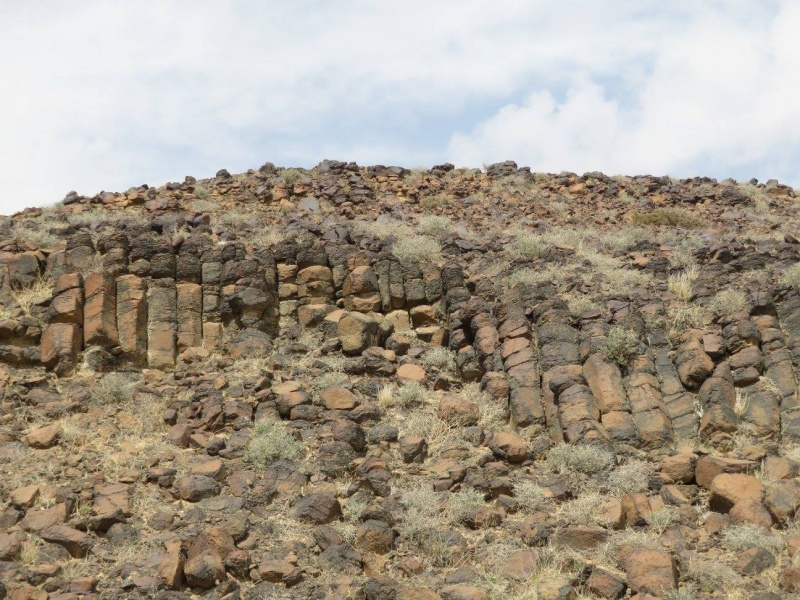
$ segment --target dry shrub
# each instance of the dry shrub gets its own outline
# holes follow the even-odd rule
[[[613,326],[609,331],[606,337],[602,350],[603,355],[610,361],[618,364],[625,367],[633,357],[639,355],[639,339],[636,333],[629,329],[619,326]]]
[[[674,208],[657,208],[647,212],[636,212],[633,216],[633,222],[638,225],[658,226],[679,227],[677,228],[692,229],[699,228],[703,223],[686,210]]]
[[[395,238],[397,239],[415,235],[410,227],[398,221],[372,221],[368,222],[356,220],[352,222],[355,231],[379,239]]]
[[[426,236],[412,236],[399,239],[395,242],[392,248],[392,253],[401,263],[428,264],[435,262],[441,258],[442,248],[438,242]]]
[[[304,454],[304,445],[294,438],[280,422],[263,419],[256,422],[254,431],[245,453],[245,460],[264,468],[274,461],[281,459],[287,460],[297,458]]]
[[[687,302],[691,300],[693,295],[693,289],[691,275],[685,271],[681,273],[670,275],[668,279],[668,290],[674,295],[676,299],[683,302]]]
[[[745,312],[749,312],[749,303],[745,294],[738,290],[730,289],[719,292],[715,295],[710,304],[710,308],[715,314],[723,316],[731,315],[736,313]]]
[[[513,488],[514,497],[517,501],[519,510],[524,513],[534,513],[542,511],[552,511],[554,504],[553,500],[543,488],[534,482],[529,480],[523,480],[516,483]]]
[[[449,218],[445,216],[426,216],[421,219],[417,227],[417,230],[420,234],[432,236],[444,236],[453,232],[454,228]]]
[[[770,530],[760,526],[751,524],[746,524],[742,525],[733,525],[724,530],[722,534],[722,540],[724,545],[730,549],[739,552],[758,547],[766,549],[775,555],[779,554],[783,549],[785,545],[785,541],[783,537],[774,533]]]
[[[437,368],[443,370],[453,370],[455,367],[455,354],[451,351],[444,347],[436,346],[426,351],[421,359],[423,366],[428,369],[433,368]]]
[[[122,373],[108,373],[103,376],[91,390],[91,397],[94,402],[102,405],[127,404],[133,399],[133,395],[136,383],[131,377]]]
[[[653,468],[651,464],[644,461],[632,460],[620,466],[610,473],[607,480],[608,489],[614,494],[644,492],[648,487],[649,479],[653,472]]]
[[[410,381],[402,384],[395,390],[393,396],[398,406],[405,408],[424,405],[426,399],[427,393],[424,387],[418,382]]]
[[[800,288],[800,263],[797,263],[784,270],[780,277],[780,282],[784,285],[790,286],[796,288]]]
[[[561,473],[565,473],[577,471],[586,474],[591,474],[610,469],[615,465],[616,459],[613,453],[599,446],[579,445],[561,444],[551,449],[547,455],[547,461],[550,468]]]
[[[543,242],[540,236],[532,232],[521,231],[517,233],[514,242],[513,248],[516,254],[525,259],[530,260],[534,260],[542,257],[547,251],[547,247]]]

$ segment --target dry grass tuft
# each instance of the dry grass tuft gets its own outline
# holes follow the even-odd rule
[[[52,283],[48,277],[43,274],[38,277],[35,281],[27,285],[13,288],[12,292],[12,296],[27,317],[31,315],[35,306],[49,299],[52,293]]]

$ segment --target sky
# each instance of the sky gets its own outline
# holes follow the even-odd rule
[[[0,41],[0,215],[57,202],[73,189],[85,195],[214,175],[221,167],[238,173],[270,161],[279,166],[312,167],[324,159],[416,167],[450,162],[469,167],[510,159],[535,171],[725,177],[771,179],[800,186],[800,2],[796,0],[458,0],[407,0],[403,2],[296,0],[103,0],[14,2],[3,0]]]

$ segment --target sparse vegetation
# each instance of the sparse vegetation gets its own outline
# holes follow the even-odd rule
[[[93,388],[91,394],[92,400],[97,403],[103,405],[125,404],[130,402],[132,399],[136,383],[128,376],[122,373],[106,373]]]
[[[605,357],[610,361],[616,363],[621,366],[626,366],[634,356],[638,355],[640,343],[637,334],[631,330],[620,326],[614,326],[609,330],[602,350]]]
[[[534,260],[542,257],[546,253],[547,249],[540,236],[532,232],[522,231],[517,233],[515,239],[513,247],[516,254],[525,259],[530,260]]]
[[[576,472],[591,474],[610,469],[615,465],[615,457],[613,453],[606,449],[598,446],[561,444],[551,449],[547,455],[547,462],[550,468],[561,473]]]
[[[419,200],[419,204],[426,210],[432,210],[448,206],[453,199],[453,197],[446,193],[443,192],[435,194],[422,196]]]
[[[633,222],[638,225],[674,227],[689,229],[700,228],[701,222],[687,211],[682,209],[672,208],[657,208],[647,212],[640,212],[634,213]]]
[[[796,263],[784,270],[780,277],[780,282],[784,285],[793,287],[800,290],[800,263]]]
[[[451,370],[455,368],[455,357],[452,351],[440,346],[436,346],[426,351],[422,358],[421,362],[425,368],[436,368],[442,370]]]
[[[42,274],[29,284],[12,288],[12,297],[20,307],[26,316],[31,316],[35,306],[47,300],[51,297],[52,289],[52,283],[46,274]]]
[[[729,289],[717,293],[710,303],[710,307],[713,312],[718,315],[730,315],[742,312],[749,312],[749,303],[745,294],[739,290]]]
[[[653,467],[647,462],[636,460],[632,460],[618,467],[608,475],[607,482],[609,491],[615,494],[642,492],[648,489],[649,479],[653,472]]]
[[[791,516],[769,527],[741,526],[736,510],[726,517],[711,513],[714,495],[699,475],[687,486],[673,471],[722,459],[748,459],[766,489],[762,506],[789,515],[796,502],[792,480],[800,449],[792,440],[794,378],[791,368],[793,290],[774,286],[776,279],[800,289],[800,266],[794,266],[797,202],[785,188],[744,188],[733,182],[618,177],[613,183],[592,174],[491,176],[466,169],[413,172],[400,182],[394,172],[349,165],[317,177],[315,171],[265,169],[199,183],[128,191],[135,206],[84,198],[44,213],[31,209],[0,221],[7,264],[0,274],[0,315],[20,318],[5,325],[0,370],[7,410],[0,412],[0,491],[13,525],[2,547],[10,582],[35,587],[11,593],[64,595],[82,587],[79,577],[93,576],[99,597],[118,597],[159,579],[165,539],[182,543],[184,594],[373,596],[374,573],[385,572],[408,597],[440,592],[453,581],[472,586],[491,600],[537,600],[539,583],[555,578],[573,587],[563,594],[587,599],[596,595],[585,578],[601,568],[636,593],[628,547],[666,551],[675,561],[680,589],[648,592],[669,600],[720,596],[738,600],[766,590],[782,596],[800,525]],[[191,294],[185,315],[145,294],[149,317],[135,325],[153,353],[161,342],[153,328],[163,308],[183,335],[198,319],[216,345],[174,349],[175,369],[146,368],[111,344],[77,351],[50,373],[35,361],[49,343],[71,349],[56,327],[47,332],[50,309],[51,284],[61,272],[106,270],[100,255],[43,251],[35,258],[14,256],[58,237],[62,246],[77,227],[101,248],[110,234],[127,236],[132,258],[150,251],[177,253],[180,307]],[[752,323],[761,333],[762,366],[725,390],[682,382],[695,359],[725,379],[736,343],[723,344],[707,358],[682,351],[679,335],[689,327],[730,340],[757,335],[729,322],[771,289],[776,310],[753,310]],[[232,539],[238,549],[223,560],[216,590],[190,584],[186,550]],[[68,557],[63,547],[43,541],[27,524],[49,510],[94,546],[85,560]],[[262,194],[270,185],[288,188],[310,176],[321,211],[299,209],[296,200]],[[754,576],[737,565],[742,553],[755,548],[769,550],[776,562]],[[621,367],[622,392],[585,362],[596,351]],[[433,313],[450,338],[432,341],[415,310]],[[129,272],[147,279],[173,263],[153,261],[131,263]],[[397,370],[407,362],[425,368],[425,381],[408,383]],[[343,283],[354,269],[369,265],[378,281],[350,277],[354,295],[344,294]],[[28,281],[36,264],[51,270],[27,290],[11,289],[9,281]],[[123,508],[124,522],[106,533],[103,512]],[[488,315],[498,330],[496,343],[475,330]],[[358,299],[364,319],[336,324]],[[175,212],[191,217],[178,228],[162,218]],[[124,297],[117,307],[103,305],[104,318],[126,308]],[[26,246],[14,242],[19,230],[31,231]],[[716,251],[730,242],[735,262]],[[198,249],[201,266],[181,260]],[[647,417],[655,405],[669,418]],[[672,505],[682,492],[689,503]],[[361,189],[376,200],[361,202]]]
[[[426,390],[421,384],[412,381],[403,383],[393,394],[394,401],[400,406],[406,408],[425,404]]]
[[[402,263],[407,263],[424,264],[438,261],[441,257],[442,248],[437,241],[425,236],[414,236],[398,239],[392,247],[392,254]]]
[[[263,468],[278,459],[289,460],[301,457],[304,452],[303,444],[294,438],[280,422],[263,419],[256,422],[253,433],[245,453],[245,460]]]
[[[417,230],[420,234],[432,236],[444,236],[449,234],[455,230],[449,218],[444,216],[426,216],[421,219],[417,227]]]

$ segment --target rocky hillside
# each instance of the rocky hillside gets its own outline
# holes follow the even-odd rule
[[[0,599],[146,598],[286,598],[394,600],[791,598],[800,594],[800,396],[800,203],[787,185],[726,180],[535,173],[510,161],[468,171],[443,164],[428,170],[325,161],[311,170],[276,168],[272,163],[236,176],[222,169],[216,176],[87,197],[72,192],[57,205],[0,218]]]

